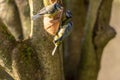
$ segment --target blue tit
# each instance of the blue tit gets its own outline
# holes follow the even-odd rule
[[[65,15],[65,19],[72,18],[72,12],[69,10],[66,11],[64,17]]]
[[[72,30],[72,25],[73,25],[71,21],[72,19],[72,14],[70,10],[67,10],[63,16],[61,24],[61,26],[60,26],[58,31],[54,38],[53,42],[55,45],[55,47],[52,52],[52,55],[54,55],[57,48],[67,36],[69,36]]]
[[[73,23],[71,21],[61,27],[59,31],[55,37],[54,36],[54,41],[53,41],[55,45],[55,47],[52,53],[53,56],[57,48],[62,42],[65,38],[69,36],[72,30],[72,27]]]
[[[38,12],[40,13],[38,13],[31,18],[34,20],[41,16],[42,15],[49,14],[53,14],[57,11],[58,11],[62,9],[62,6],[60,5],[56,2],[52,4],[43,8]]]
[[[63,19],[62,17],[61,25],[63,25],[68,24],[71,20],[72,22],[72,14],[70,10],[68,10],[64,13],[66,14],[63,14]],[[59,33],[60,28],[62,28],[64,26],[60,26],[58,31]]]
[[[67,24],[63,25],[61,29],[60,29],[58,33],[55,37],[54,39],[54,43],[57,45],[58,45],[68,36],[69,36],[72,30],[72,26],[73,24],[74,23],[70,22]],[[57,43],[58,44],[56,44],[56,43]]]

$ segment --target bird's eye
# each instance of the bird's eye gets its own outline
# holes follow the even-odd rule
[[[61,9],[61,5],[57,4],[55,6],[56,9]]]

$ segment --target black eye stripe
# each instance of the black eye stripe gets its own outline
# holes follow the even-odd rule
[[[73,25],[72,22],[69,22],[68,25],[71,26]]]
[[[62,7],[58,4],[56,4],[54,5],[55,9],[61,8]]]
[[[72,17],[72,14],[70,10],[67,10],[66,13],[66,17],[69,17],[67,18]]]

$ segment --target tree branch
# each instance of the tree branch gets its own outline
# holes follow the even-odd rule
[[[94,44],[98,58],[98,62],[100,63],[101,57],[103,50],[106,45],[111,39],[115,37],[116,33],[114,29],[110,26],[109,25],[110,18],[111,14],[110,15],[111,11],[112,3],[113,0],[105,0],[107,1],[103,1],[101,7],[100,7],[96,23],[94,30],[94,37],[93,35],[94,41],[93,40]]]
[[[33,47],[34,47],[38,55],[39,61],[40,64],[42,69],[41,68],[42,72],[41,70],[42,76],[42,80],[64,80],[63,68],[63,64],[60,62],[62,61],[61,58],[60,53],[58,53],[58,50],[54,56],[51,55],[52,51],[54,47],[54,45],[52,41],[52,36],[50,36],[44,29],[42,24],[41,26],[42,22],[39,18],[38,20],[34,21],[33,20],[34,28],[34,37],[31,42]],[[43,5],[41,6],[37,6],[41,4],[43,0],[35,1],[37,0],[32,0],[33,2],[32,1],[33,5],[33,8],[31,8],[31,11],[37,12],[41,9],[39,8],[44,6]]]
[[[20,20],[18,11],[16,6],[13,0],[8,0],[10,1],[4,0],[2,1],[4,2],[0,3],[0,11],[1,9],[0,14],[0,18],[6,26],[8,28],[8,32],[9,32],[14,36],[17,41],[19,41],[23,40],[23,35],[22,31],[21,22]]]
[[[33,28],[30,27],[32,27],[31,24],[30,20],[31,22],[30,18],[31,20],[30,14],[30,10],[29,1],[27,0],[15,0],[17,6],[20,16],[21,23],[23,32],[24,40],[31,38],[33,34],[33,32],[32,34]]]
[[[2,80],[6,79],[7,80],[14,80],[14,78],[12,74],[7,72],[9,71],[7,70],[3,67],[0,65],[0,79]]]

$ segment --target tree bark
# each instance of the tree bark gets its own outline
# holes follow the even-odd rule
[[[21,22],[23,33],[24,37],[23,35],[24,39],[25,40],[32,37],[32,31],[30,21],[31,17],[30,19],[30,9],[28,0],[15,0],[15,2],[17,6],[19,13],[21,21]]]
[[[7,0],[9,1],[5,0],[0,0],[0,18],[2,21],[6,26],[10,33],[14,36],[17,41],[21,41],[23,38],[23,36],[22,32],[23,32],[21,27],[21,23],[18,10],[16,5],[14,1],[15,0]]]
[[[77,68],[79,63],[80,55],[80,44],[81,38],[83,34],[83,29],[85,24],[85,20],[87,11],[86,7],[84,3],[84,0],[66,0],[64,1],[66,9],[66,10],[69,9],[71,10],[73,16],[72,17],[73,25],[73,29],[72,33],[64,42],[64,61],[65,69],[65,73],[67,80],[74,80],[74,79],[76,76]]]
[[[1,65],[0,68],[0,80],[14,80],[4,69]]]
[[[0,40],[0,60],[2,63],[0,62],[0,64],[9,75],[15,80],[64,80],[63,66],[62,63],[63,63],[61,59],[62,59],[62,55],[61,55],[58,50],[54,56],[51,55],[54,45],[52,42],[53,37],[51,36],[46,32],[45,31],[42,24],[42,19],[37,19],[36,21],[32,21],[31,18],[34,12],[35,13],[36,13],[43,7],[42,2],[43,4],[42,0],[37,1],[35,0],[24,0],[26,1],[18,0],[20,1],[15,0],[15,1],[13,0],[6,2],[6,0],[2,0],[2,3],[1,3],[3,6],[0,7],[0,10],[5,8],[6,9],[9,7],[10,11],[13,11],[10,15],[9,13],[9,17],[5,17],[0,16]],[[13,30],[17,32],[21,35],[23,35],[24,38],[21,39],[20,42],[18,42],[13,38],[15,37],[16,39],[16,32],[15,35],[10,33],[8,33],[12,31],[12,28],[16,30]],[[27,39],[32,29],[33,29],[33,34],[34,32],[32,39],[29,39],[21,42],[21,40]],[[7,20],[11,24],[6,24],[8,23],[3,20]],[[19,29],[20,27],[22,32],[23,31],[24,32],[19,33]],[[6,11],[5,9],[4,13],[7,13],[7,9]],[[10,6],[4,6],[4,5],[8,5],[10,4]],[[0,14],[4,15],[4,14],[0,12]],[[14,11],[14,10],[17,12],[13,13]],[[13,16],[13,14],[16,15],[17,16]],[[11,18],[13,18],[12,20],[11,22]],[[12,5],[11,4],[14,4],[14,6]],[[10,29],[7,28],[11,27],[10,28]],[[11,7],[12,6],[12,9]]]
[[[78,80],[97,80],[98,73],[100,68],[100,62],[102,53],[105,46],[115,35],[116,34],[113,28],[110,27],[109,24],[111,10],[112,4],[112,0],[105,0],[107,1],[99,0],[95,1],[97,0],[93,1],[95,2],[91,1],[90,0],[89,6],[86,22],[85,29],[84,33],[85,32],[82,43],[81,48],[81,56],[78,75]]]

